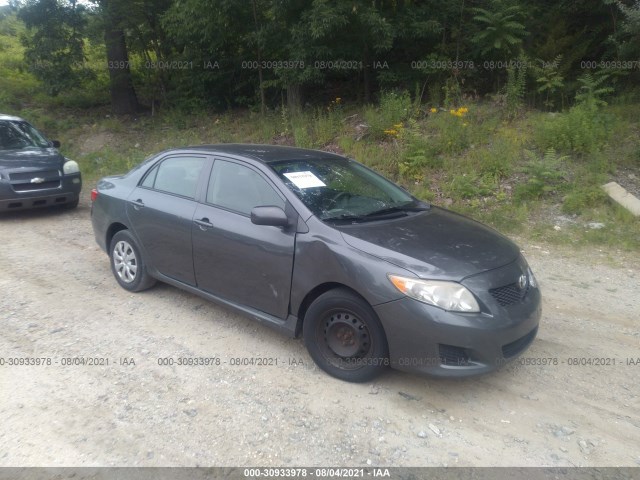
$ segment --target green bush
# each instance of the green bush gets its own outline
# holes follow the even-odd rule
[[[520,202],[528,200],[537,199],[561,189],[566,175],[562,169],[561,164],[569,157],[563,156],[558,156],[553,148],[546,150],[544,157],[540,158],[534,153],[530,151],[525,152],[529,160],[522,170],[527,175],[527,179],[524,183],[517,185],[514,194],[515,199]]]
[[[469,122],[462,116],[460,116],[460,109],[447,112],[440,112],[430,117],[428,124],[429,132],[433,138],[434,149],[438,152],[451,155],[460,153],[470,147]]]
[[[512,173],[514,163],[521,153],[520,147],[511,140],[503,137],[495,137],[490,145],[474,149],[469,153],[471,165],[481,174],[490,176],[497,180],[509,177]]]
[[[563,202],[562,209],[565,213],[576,214],[581,214],[585,212],[585,210],[601,206],[606,202],[607,196],[600,186],[586,186],[584,187],[580,187],[568,193]]]
[[[312,139],[307,129],[304,125],[299,126],[293,126],[293,135],[295,143],[295,146],[302,148],[313,148],[313,143]]]
[[[390,136],[396,136],[392,133],[384,133],[392,131],[398,132],[399,128],[397,126],[407,120],[411,115],[413,103],[409,94],[406,90],[399,93],[393,92],[387,92],[382,94],[379,107],[377,108],[370,107],[365,110],[364,115],[365,121],[370,127],[369,132],[372,137],[380,139]]]
[[[448,195],[453,198],[471,199],[475,199],[492,195],[497,188],[495,180],[486,176],[480,176],[473,173],[463,174],[454,175],[450,182],[445,185],[445,190]]]
[[[341,127],[340,116],[340,110],[331,110],[325,113],[321,109],[317,109],[309,122],[313,133],[313,144],[317,147],[321,147],[333,142],[340,132]]]
[[[417,123],[414,119],[408,119],[406,127],[402,129],[399,135],[402,147],[402,152],[398,167],[400,175],[411,178],[419,179],[427,168],[434,169],[442,167],[443,159],[437,153],[435,146],[420,129]]]
[[[545,151],[552,148],[560,152],[584,155],[599,151],[604,147],[611,134],[612,119],[596,106],[584,104],[572,107],[568,112],[547,116],[536,125],[534,136],[536,144],[539,148]]]

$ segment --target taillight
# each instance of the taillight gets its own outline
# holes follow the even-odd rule
[[[91,201],[94,202],[95,202],[98,196],[98,192],[95,188],[91,190]]]

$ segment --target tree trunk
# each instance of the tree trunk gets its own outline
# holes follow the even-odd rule
[[[261,102],[261,115],[264,116],[266,111],[266,106],[265,91],[263,82],[262,59],[262,52],[259,44],[257,50],[258,71],[259,81],[260,98]],[[257,14],[257,9],[256,0],[252,0],[254,23],[255,29],[257,34],[259,28]]]
[[[137,97],[134,89],[129,64],[128,54],[124,36],[124,32],[121,28],[113,27],[113,23],[109,22],[105,28],[105,41],[107,57],[107,66],[109,70],[110,82],[111,105],[114,113],[119,114],[132,114],[137,112],[139,108]]]
[[[368,45],[365,43],[363,51],[363,84],[364,92],[363,90],[364,98],[364,102],[369,104],[371,97],[371,74],[369,65],[371,64]]]
[[[295,114],[300,113],[302,106],[302,88],[300,84],[288,84],[287,87],[287,107],[290,113]]]

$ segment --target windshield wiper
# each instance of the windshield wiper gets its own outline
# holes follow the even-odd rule
[[[368,217],[361,215],[344,214],[340,214],[338,215],[322,218],[323,221],[366,221]]]
[[[427,210],[431,207],[429,204],[413,202],[409,202],[411,203],[396,205],[392,205],[376,211],[374,211],[365,215],[367,217],[385,215],[402,212],[402,213],[411,212],[415,212]]]
[[[397,218],[407,216],[406,212],[402,210],[385,209],[383,210],[363,215],[342,214],[330,217],[324,218],[323,221],[342,221],[355,223],[359,222],[363,222]]]

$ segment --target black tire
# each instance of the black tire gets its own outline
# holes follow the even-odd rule
[[[339,379],[351,382],[366,382],[378,376],[389,364],[388,348],[385,333],[377,316],[369,304],[349,290],[340,288],[328,291],[320,296],[311,304],[304,317],[303,330],[304,341],[309,353],[317,365],[327,373]]]
[[[116,280],[122,288],[132,292],[138,292],[152,287],[157,281],[147,273],[146,267],[139,248],[135,239],[131,233],[127,230],[121,230],[114,235],[110,243],[109,252],[110,263],[112,272]]]
[[[72,210],[78,207],[79,203],[79,199],[77,199],[73,201],[62,205],[62,208],[66,210]]]

